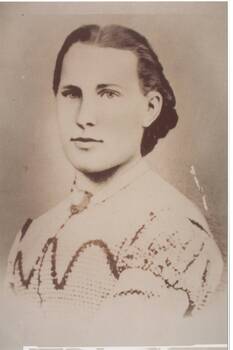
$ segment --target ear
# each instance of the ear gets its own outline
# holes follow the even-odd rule
[[[160,113],[162,108],[163,100],[162,96],[159,92],[155,91],[151,91],[146,95],[147,103],[147,109],[145,114],[143,118],[143,127],[146,128],[148,127],[156,120]]]

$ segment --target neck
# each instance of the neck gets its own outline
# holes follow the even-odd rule
[[[117,179],[136,165],[142,158],[141,156],[140,156],[135,159],[133,159],[129,162],[113,167],[109,169],[98,172],[91,172],[93,173],[76,170],[76,175],[77,181],[76,185],[77,189],[87,191],[93,194],[95,194],[101,190],[102,190],[111,183],[117,181]]]

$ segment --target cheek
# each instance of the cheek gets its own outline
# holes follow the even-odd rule
[[[61,135],[64,135],[68,133],[73,130],[75,119],[75,107],[68,104],[60,102],[58,102],[57,105],[57,119]]]
[[[106,128],[109,132],[109,134],[116,134],[114,135],[120,134],[125,135],[129,137],[133,134],[138,133],[140,134],[142,130],[141,117],[141,111],[133,104],[125,103],[117,106],[117,104],[106,113],[104,113],[104,124]]]

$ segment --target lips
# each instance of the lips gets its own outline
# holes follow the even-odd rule
[[[77,141],[80,142],[87,143],[92,142],[103,143],[103,140],[96,139],[85,137],[87,138],[82,137],[79,137],[75,138],[70,138],[70,141],[77,142]]]

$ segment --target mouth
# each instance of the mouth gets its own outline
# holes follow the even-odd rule
[[[70,138],[70,141],[76,142],[89,143],[103,143],[103,140],[99,139],[101,140],[90,138],[76,137],[78,138]]]

